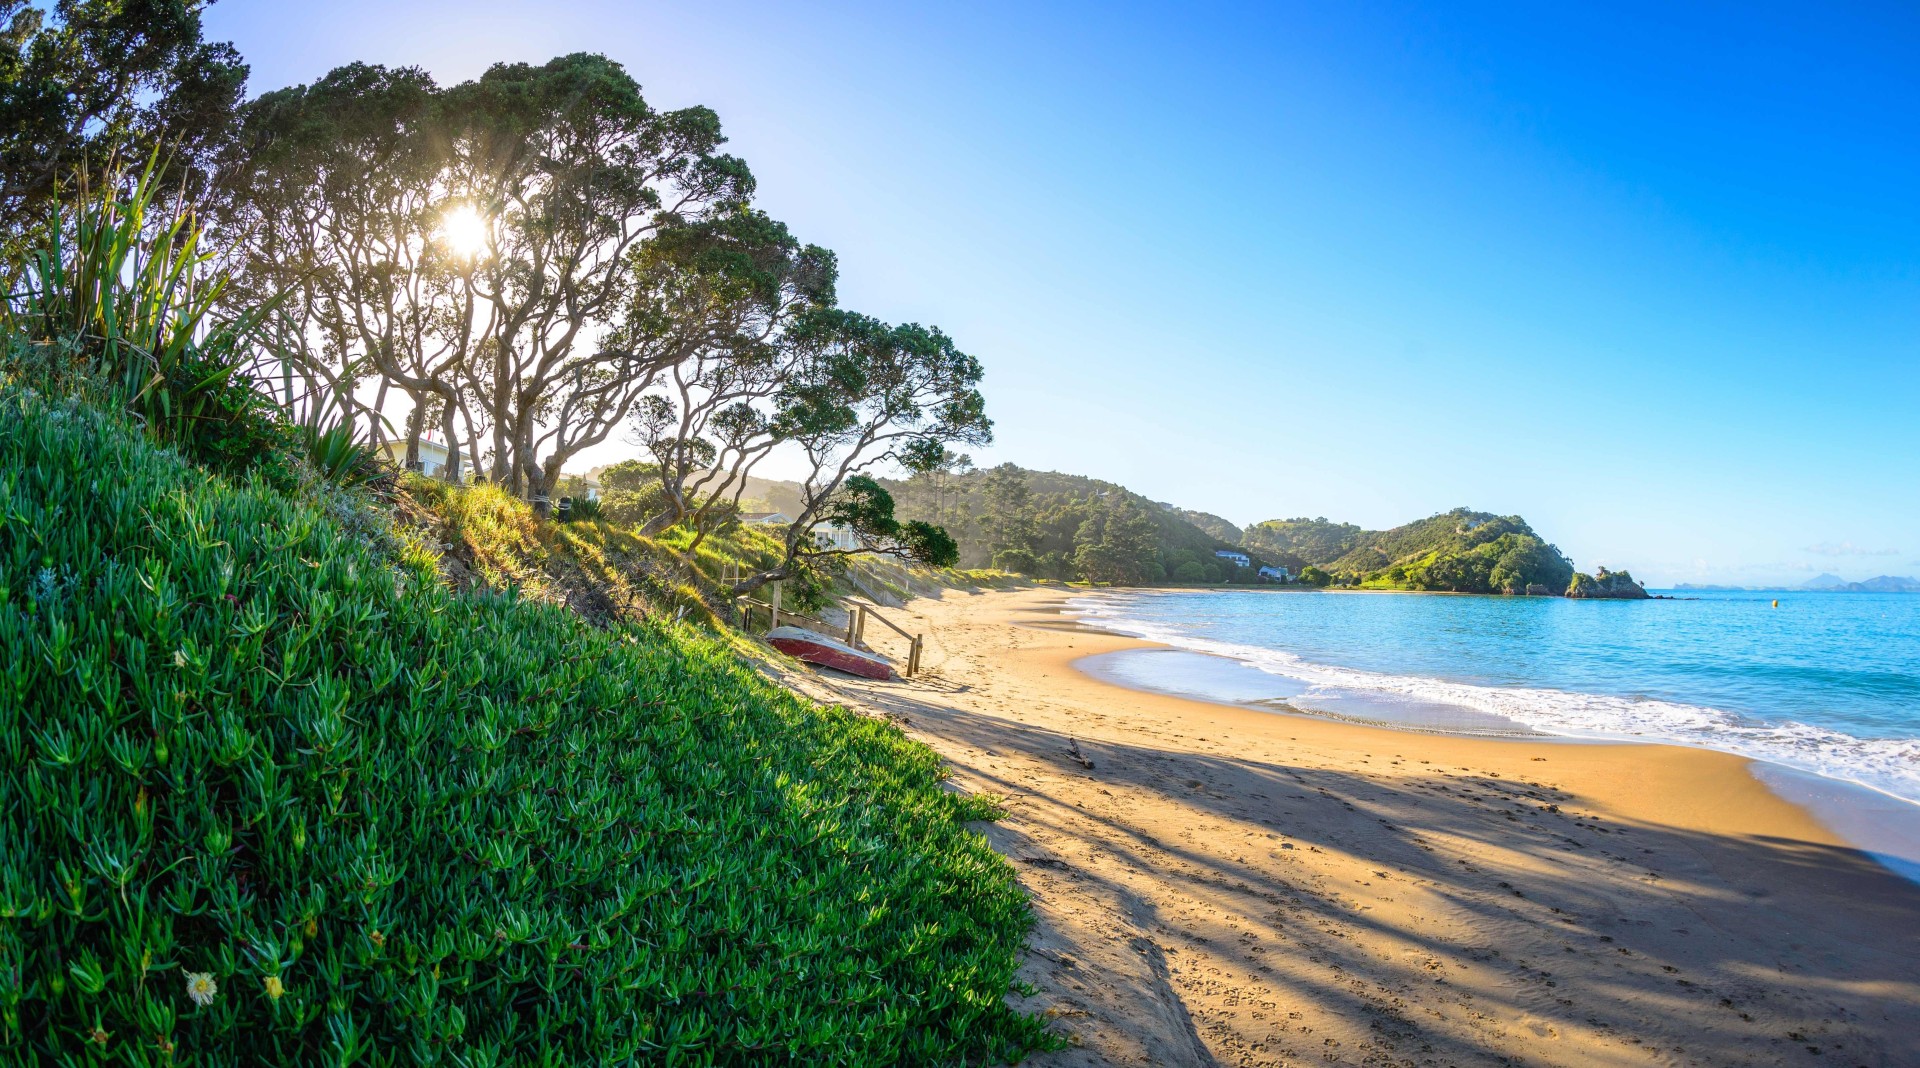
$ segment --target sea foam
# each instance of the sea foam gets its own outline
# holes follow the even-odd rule
[[[1069,611],[1091,625],[1173,647],[1226,658],[1308,685],[1308,691],[1289,703],[1311,713],[1315,692],[1373,694],[1406,700],[1460,706],[1511,721],[1535,731],[1581,739],[1665,742],[1722,751],[1850,782],[1920,806],[1920,738],[1861,738],[1823,726],[1794,721],[1761,722],[1729,711],[1670,701],[1517,686],[1486,686],[1411,675],[1397,675],[1311,662],[1287,651],[1197,636],[1169,623],[1138,619],[1122,599],[1087,597],[1070,600]]]

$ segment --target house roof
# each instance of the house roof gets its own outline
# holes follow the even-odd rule
[[[772,521],[785,521],[788,517],[783,513],[776,511],[772,512],[746,512],[740,514],[740,521],[746,523],[762,523]]]

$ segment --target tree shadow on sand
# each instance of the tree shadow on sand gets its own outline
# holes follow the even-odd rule
[[[1606,819],[1543,777],[1529,782],[1458,769],[1389,767],[1376,776],[1078,738],[1090,770],[1069,755],[1066,735],[995,716],[943,708],[905,687],[862,687],[868,700],[941,741],[964,787],[1008,796],[1011,816],[989,833],[1036,894],[1035,981],[1086,1046],[1035,1063],[1468,1064],[1768,1064],[1911,1065],[1920,1057],[1920,890],[1855,850],[1781,838],[1719,836]]]

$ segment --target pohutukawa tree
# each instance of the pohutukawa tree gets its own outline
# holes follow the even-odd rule
[[[59,186],[78,173],[108,174],[111,157],[138,162],[161,150],[172,159],[165,172],[175,182],[196,180],[228,132],[247,79],[247,67],[230,44],[203,41],[201,16],[206,0],[57,0],[53,4],[0,0],[0,177],[0,240],[17,253],[19,240],[45,220]]]
[[[890,552],[937,566],[950,566],[958,558],[953,543],[942,529],[923,523],[900,524],[894,517],[891,498],[866,472],[891,463],[918,472],[949,461],[949,445],[987,445],[993,436],[978,386],[983,370],[976,359],[958,350],[944,332],[914,324],[894,326],[842,309],[821,309],[799,316],[782,339],[804,358],[775,401],[773,435],[800,455],[806,464],[799,513],[784,533],[782,561],[739,582],[734,591],[743,594],[788,577],[808,561],[860,551]],[[824,547],[814,540],[813,529],[824,520],[849,527],[862,544],[854,550]]]
[[[238,297],[253,302],[286,291],[278,343],[281,401],[314,420],[362,423],[381,440],[389,391],[398,389],[418,411],[432,399],[445,414],[459,409],[463,368],[487,333],[463,276],[468,252],[438,239],[448,199],[444,183],[448,144],[438,87],[421,70],[353,64],[336,69],[314,84],[268,93],[247,106],[224,170],[223,227],[239,248]],[[415,418],[407,441],[409,462],[416,460],[422,420]]]
[[[757,212],[744,210],[707,223],[664,233],[644,251],[642,269],[616,342],[637,348],[677,350],[681,358],[671,363],[658,388],[636,404],[629,441],[645,450],[658,490],[659,507],[642,526],[648,534],[682,523],[695,529],[695,544],[718,522],[735,514],[748,474],[782,442],[772,403],[807,369],[808,353],[786,342],[782,329],[806,311],[832,306],[836,264],[830,251],[798,244],[783,225]]]
[[[684,353],[674,338],[646,348],[606,344],[627,308],[627,297],[646,262],[639,250],[663,233],[740,211],[753,189],[745,164],[721,153],[719,120],[705,107],[656,112],[621,66],[601,56],[572,55],[541,65],[498,65],[475,81],[441,90],[421,72],[355,65],[337,70],[314,85],[270,94],[248,106],[225,185],[234,235],[249,234],[242,271],[263,287],[296,287],[313,314],[290,327],[308,387],[327,390],[337,408],[370,417],[396,388],[431,418],[409,420],[408,457],[426,426],[466,427],[467,461],[495,480],[536,497],[550,491],[567,461],[619,428],[635,401]]]
[[[645,257],[635,255],[647,241],[665,232],[736,212],[753,193],[753,181],[743,162],[717,152],[724,140],[716,114],[701,106],[660,113],[646,104],[637,85],[618,65],[600,56],[572,55],[541,66],[502,65],[447,93],[453,147],[448,179],[490,222],[494,240],[474,275],[475,291],[497,319],[488,356],[469,376],[479,417],[490,427],[493,449],[492,478],[539,496],[551,489],[566,462],[620,427],[634,403],[682,353],[672,340],[649,348],[605,344]]]

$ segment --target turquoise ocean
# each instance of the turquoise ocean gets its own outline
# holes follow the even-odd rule
[[[1118,591],[1074,600],[1069,608],[1087,623],[1171,646],[1091,658],[1086,669],[1120,683],[1173,693],[1420,730],[1667,742],[1728,751],[1766,762],[1762,776],[1789,794],[1845,809],[1832,821],[1857,841],[1860,823],[1910,822],[1906,854],[1920,838],[1920,714],[1920,595],[1792,592],[1672,592],[1674,600],[1612,601],[1487,596],[1299,591]]]

